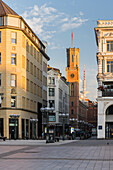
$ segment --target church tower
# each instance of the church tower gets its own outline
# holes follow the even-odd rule
[[[67,76],[67,81],[69,84],[69,118],[71,118],[78,119],[79,109],[79,48],[68,48],[67,51],[67,66],[66,70]],[[76,126],[77,128],[77,125]]]

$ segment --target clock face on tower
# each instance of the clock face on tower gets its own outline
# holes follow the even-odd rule
[[[74,78],[74,74],[69,75],[72,77],[70,78]]]

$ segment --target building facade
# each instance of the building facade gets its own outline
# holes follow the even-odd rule
[[[49,124],[55,125],[56,127],[56,132],[60,133],[59,130],[60,128],[58,127],[62,127],[62,114],[65,114],[64,120],[66,125],[68,123],[69,113],[69,87],[66,81],[65,77],[61,76],[60,70],[55,68],[53,68],[49,66],[48,67],[48,96],[47,94],[48,98],[48,107],[53,107],[55,108],[53,117],[53,119],[51,114],[49,117]]]
[[[43,44],[30,27],[24,20],[23,18],[16,13],[8,6],[2,1],[0,1],[0,128],[0,135],[5,136],[9,139],[18,138],[26,138],[24,137],[32,138],[36,138],[41,132],[42,122],[40,114],[40,109],[43,105],[47,105],[47,62],[49,58],[45,52],[45,47]]]
[[[97,128],[98,134],[98,138],[113,138],[113,21],[111,20],[98,20],[97,23],[97,28],[95,28],[95,32],[97,45],[98,47],[98,51],[96,55],[97,56],[98,72],[97,76],[98,86],[98,99],[97,97],[98,103],[98,130]]]

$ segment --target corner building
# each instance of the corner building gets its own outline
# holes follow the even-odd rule
[[[113,138],[113,20],[98,20],[97,23],[98,26],[95,29],[96,40],[98,48],[98,51],[96,55],[97,56],[98,72],[97,76],[98,86],[98,99],[97,97],[98,103],[98,128],[97,130],[98,134],[98,138]]]
[[[19,138],[36,138],[41,135],[42,129],[42,117],[40,111],[41,106],[47,106],[47,62],[49,58],[45,52],[45,47],[43,44],[30,27],[24,20],[23,18],[16,13],[8,6],[1,0],[0,1],[0,136],[6,136],[8,140],[9,138],[13,139],[15,134],[16,139]],[[20,118],[15,117],[17,114]]]

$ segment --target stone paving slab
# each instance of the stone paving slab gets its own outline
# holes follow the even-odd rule
[[[87,140],[83,140],[85,141],[70,141],[66,142],[66,141],[58,145],[52,144],[45,144],[33,145],[33,144],[32,140],[30,146],[30,141],[28,142],[27,140],[27,145],[25,146],[18,146],[14,145],[4,146],[0,145],[0,170],[6,170],[4,169],[13,170],[21,170],[19,169],[26,170],[113,170],[113,141],[110,141],[109,146],[106,142],[108,141],[102,141],[102,144],[99,140],[92,141],[92,145],[91,146],[91,141]],[[17,143],[18,145],[19,141],[14,141],[16,145]]]

